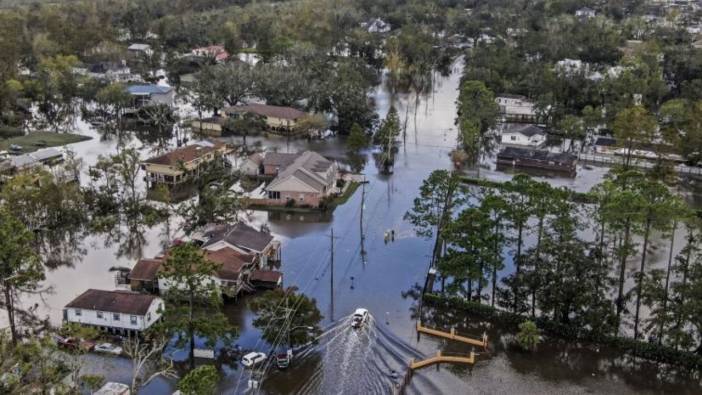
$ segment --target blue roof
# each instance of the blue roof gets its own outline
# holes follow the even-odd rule
[[[148,85],[130,85],[127,89],[130,94],[135,95],[165,94],[169,92],[173,89],[170,87],[150,84]]]

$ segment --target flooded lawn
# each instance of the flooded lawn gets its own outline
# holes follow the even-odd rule
[[[457,64],[451,77],[437,79],[434,94],[418,106],[415,124],[411,117],[392,177],[379,174],[370,151],[365,153],[367,161],[363,171],[369,183],[331,214],[322,215],[252,212],[249,219],[255,224],[268,223],[272,232],[282,243],[284,286],[294,286],[316,299],[327,329],[317,345],[301,354],[287,371],[270,370],[263,385],[264,392],[272,394],[303,393],[323,394],[340,393],[388,394],[394,381],[392,371],[403,374],[411,358],[421,359],[451,345],[424,335],[417,340],[413,315],[415,299],[404,296],[417,284],[423,284],[432,243],[416,236],[410,224],[403,220],[403,214],[411,207],[422,181],[435,169],[452,167],[448,153],[456,146],[455,105],[461,66]],[[507,345],[508,334],[492,327],[491,338],[498,340],[491,355],[480,356],[481,361],[472,369],[446,366],[426,368],[416,373],[409,388],[409,393],[428,394],[491,393],[504,394],[541,393],[565,394],[586,393],[698,393],[702,390],[696,381],[664,386],[657,379],[656,368],[626,361],[607,351],[595,351],[557,342],[548,342],[534,355],[520,354]],[[62,267],[47,273],[47,283],[55,290],[39,309],[56,324],[60,323],[62,306],[87,288],[115,289],[114,276],[108,271],[111,266],[132,267],[139,256],[151,257],[161,251],[165,235],[162,227],[147,230],[143,247],[137,251],[120,251],[119,242],[107,246],[103,237],[89,237],[81,244],[84,254],[70,267]],[[252,315],[243,300],[240,304],[226,306],[225,312],[240,330],[238,342],[242,347],[269,351],[252,324]],[[342,142],[335,138],[322,141],[289,141],[280,138],[262,141],[267,146],[276,146],[282,152],[312,149],[326,156],[343,160],[346,155]],[[585,192],[600,181],[607,169],[579,167],[576,179],[547,178],[553,184]],[[86,164],[94,163],[98,155],[116,153],[115,144],[95,139],[70,146]],[[221,388],[223,393],[242,393],[249,374],[240,369],[229,369]],[[368,328],[358,331],[350,329],[348,317],[358,306],[367,308],[373,317]],[[388,110],[389,98],[380,87],[375,98],[382,116]],[[480,177],[506,181],[511,175],[483,168]],[[332,282],[330,266],[331,229],[334,233],[334,277]],[[389,229],[395,230],[395,241],[386,243],[382,235]],[[400,97],[397,105],[399,114],[405,114],[406,97]],[[360,219],[362,196],[365,196],[363,226]],[[144,157],[153,153],[148,146],[142,148]],[[80,130],[94,136],[83,123]],[[410,117],[414,110],[414,101],[411,97]],[[116,364],[113,369],[129,369]],[[154,388],[153,393],[168,393]]]

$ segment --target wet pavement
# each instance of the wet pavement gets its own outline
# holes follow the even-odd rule
[[[403,215],[412,205],[422,181],[435,169],[451,167],[449,152],[456,146],[455,105],[461,65],[456,64],[452,75],[447,78],[438,77],[434,93],[420,104],[414,121],[414,101],[412,97],[407,133],[398,153],[394,173],[391,177],[379,174],[370,151],[365,153],[367,161],[363,171],[369,182],[365,187],[363,227],[360,220],[362,188],[329,216],[251,212],[249,219],[254,224],[267,223],[274,235],[282,241],[284,285],[297,287],[306,294],[316,299],[327,329],[317,345],[309,349],[286,371],[270,370],[263,384],[263,392],[273,394],[301,393],[320,394],[388,394],[393,384],[392,370],[403,373],[410,359],[435,354],[437,350],[453,346],[427,336],[417,339],[412,312],[416,302],[405,294],[417,284],[423,284],[432,243],[416,236],[410,224],[403,220]],[[472,369],[446,366],[425,368],[414,375],[408,393],[427,394],[478,394],[681,393],[701,393],[700,384],[691,380],[678,385],[662,385],[644,364],[632,364],[606,352],[599,352],[559,343],[548,344],[534,355],[525,355],[510,349],[506,343],[510,336],[496,328],[468,327],[468,333],[491,329],[499,344]],[[115,289],[115,281],[108,269],[113,266],[131,267],[139,256],[150,257],[160,252],[165,236],[161,225],[145,233],[146,243],[141,250],[121,255],[117,243],[106,247],[103,237],[88,237],[83,241],[84,256],[71,267],[61,267],[47,273],[47,285],[54,286],[54,292],[39,309],[55,323],[60,323],[62,306],[88,288]],[[252,324],[252,313],[242,304],[225,306],[225,312],[241,332],[237,343],[246,348],[270,351]],[[264,145],[277,147],[282,152],[313,149],[326,156],[342,159],[346,156],[342,142],[334,138],[313,142],[266,139]],[[552,183],[584,192],[600,181],[607,169],[579,167],[576,179],[549,178]],[[115,143],[95,139],[70,146],[87,163],[94,163],[98,155],[116,153]],[[238,368],[224,370],[227,374],[221,388],[222,393],[242,393],[249,373]],[[374,318],[365,331],[353,331],[348,324],[348,316],[358,307],[368,308]],[[381,87],[377,89],[376,100],[381,116],[388,110],[389,97]],[[508,180],[511,175],[483,168],[480,176],[498,180]],[[334,278],[332,282],[330,266],[330,233],[334,229]],[[386,243],[382,235],[389,229],[395,230],[395,241]],[[397,105],[399,114],[405,114],[406,97],[400,96]],[[146,393],[170,393],[164,386],[156,385]],[[128,369],[108,360],[107,370]],[[78,130],[90,135],[96,134],[83,123]],[[151,152],[150,147],[141,147],[144,155]],[[664,247],[657,255],[667,257]],[[126,380],[128,371],[117,375]]]

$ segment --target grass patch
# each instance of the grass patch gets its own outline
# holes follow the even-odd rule
[[[65,133],[43,132],[33,132],[23,136],[14,137],[7,139],[0,139],[0,150],[8,150],[11,145],[18,145],[23,147],[22,153],[27,153],[35,151],[42,148],[49,147],[63,146],[68,144],[75,143],[91,139],[91,137],[77,134]]]
[[[337,207],[346,203],[355,192],[360,185],[360,183],[351,181],[350,184],[344,193],[340,196],[336,198],[329,202],[327,206],[328,209],[333,209]]]

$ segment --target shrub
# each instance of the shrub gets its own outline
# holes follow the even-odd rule
[[[519,331],[516,336],[517,342],[521,348],[527,351],[535,351],[540,341],[541,337],[540,332],[537,326],[533,321],[528,320],[523,322],[519,326]]]

